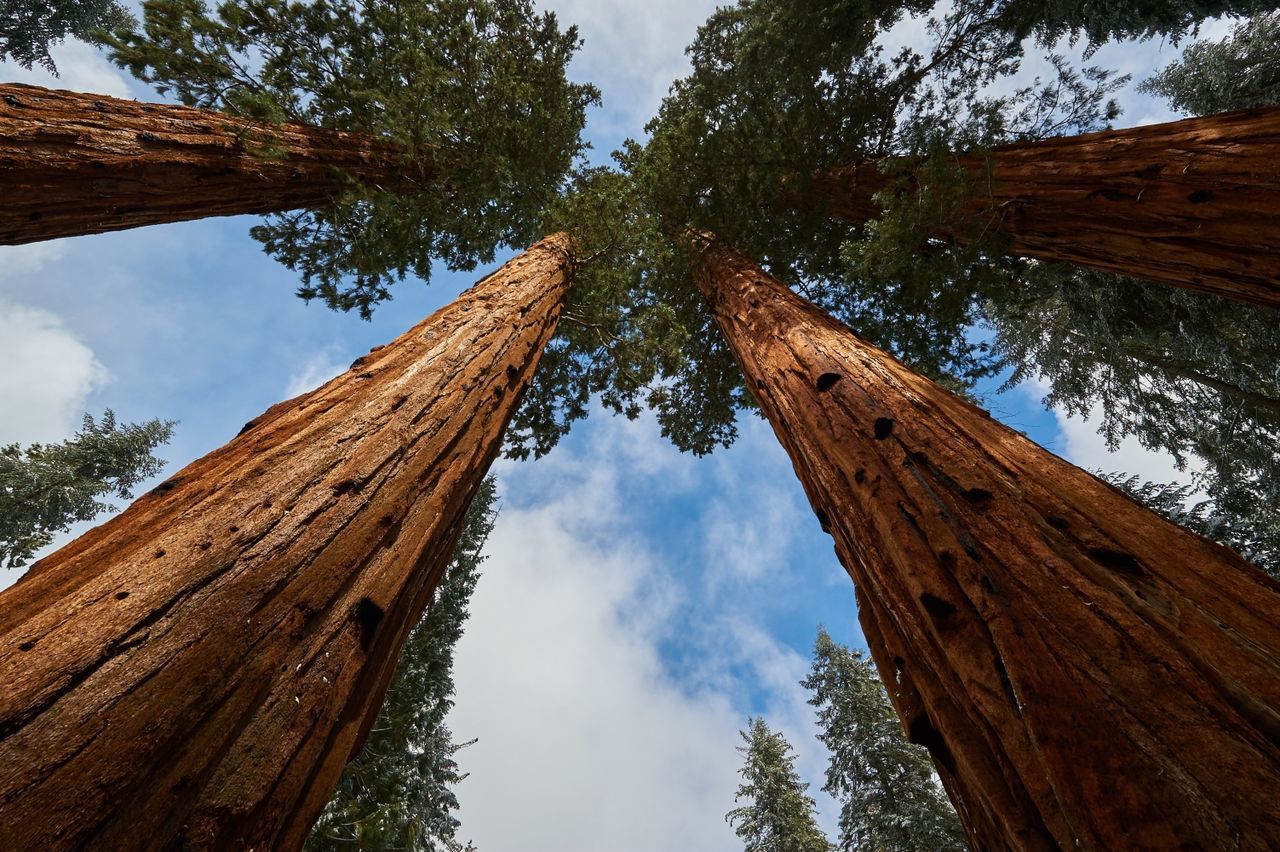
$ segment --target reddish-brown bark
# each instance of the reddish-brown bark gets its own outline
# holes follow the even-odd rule
[[[504,428],[556,325],[571,278],[570,241],[560,234],[542,241],[392,343],[359,359],[348,372],[310,393],[272,407],[230,443],[188,466],[119,516],[42,560],[0,599],[0,846],[13,849],[298,848],[375,717],[408,631],[424,610],[460,531],[463,513],[498,449]]]
[[[872,347],[725,245],[707,247],[698,282],[756,397],[792,460],[813,507],[856,586],[863,631],[910,738],[928,748],[976,849],[1277,849],[1280,840],[1280,586],[1226,549],[1171,524]]]
[[[264,125],[210,110],[132,101],[17,84],[0,84],[0,244],[16,244],[215,216],[268,213],[324,205],[356,179],[379,185],[400,185],[405,168],[395,146],[366,135],[298,125]],[[273,155],[261,153],[269,140]]]
[[[1280,307],[1280,108],[1243,111],[1168,123],[997,147],[987,158],[969,156],[956,159],[971,175],[977,194],[962,210],[963,224],[938,235],[964,241],[991,228],[1006,238],[1005,248],[1014,255],[1073,264],[1128,275],[1270,307]],[[838,217],[856,223],[880,216],[872,195],[887,186],[888,178],[875,163],[836,170],[815,179],[814,197]]]

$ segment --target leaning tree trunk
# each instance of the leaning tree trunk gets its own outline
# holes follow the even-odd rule
[[[856,585],[864,633],[910,739],[927,747],[977,849],[1277,849],[1280,841],[1280,586],[1230,551],[1171,524],[872,347],[727,246],[710,245],[698,281],[751,389],[789,454],[818,517]]]
[[[0,84],[0,244],[18,244],[214,216],[269,213],[322,205],[357,181],[399,186],[405,168],[396,146],[365,135],[293,124],[269,125],[209,110],[137,102],[18,84]]]
[[[270,408],[227,445],[186,467],[119,516],[37,563],[0,601],[0,845],[15,849],[298,848],[372,725],[408,631],[422,614],[455,543],[466,507],[499,447],[504,428],[556,324],[571,278],[570,241],[560,234],[539,243],[398,339],[357,360],[350,370],[317,390]]]
[[[988,157],[962,156],[955,158],[971,179],[975,196],[962,208],[958,225],[938,235],[963,241],[992,230],[1003,236],[1008,253],[1042,260],[1063,262],[1136,277],[1270,307],[1280,307],[1280,108],[1251,110],[1116,131],[1109,131],[996,147]],[[881,210],[872,196],[889,185],[889,176],[875,163],[835,170],[815,178],[813,197],[836,217],[857,223],[880,216]]]

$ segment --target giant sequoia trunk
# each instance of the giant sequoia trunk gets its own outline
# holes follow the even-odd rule
[[[262,214],[322,205],[349,186],[352,179],[389,185],[401,183],[403,167],[396,147],[365,135],[298,125],[264,125],[210,110],[137,102],[17,84],[1,84],[0,89],[0,244],[15,244],[222,215]]]
[[[556,324],[571,277],[569,238],[559,235],[539,243],[395,341],[357,360],[348,372],[310,393],[272,407],[224,447],[191,464],[117,517],[36,564],[20,582],[0,595],[0,844],[7,849],[298,848],[375,717],[407,633],[423,611],[452,550],[466,507],[500,445],[503,430]]]
[[[962,210],[963,222],[938,235],[963,241],[992,229],[1004,237],[1009,253],[1049,261],[1058,261],[1150,280],[1261,305],[1280,308],[1280,109],[1257,109],[1155,125],[997,147],[988,158],[956,157],[972,179],[976,195]],[[875,163],[832,171],[815,179],[815,200],[840,218],[857,223],[878,217],[881,211],[872,196],[887,186],[890,178]]]
[[[707,248],[699,282],[758,402],[790,456],[819,520],[856,585],[864,634],[911,739],[927,747],[977,849],[1278,849],[1280,840],[1280,586],[1228,550],[1171,524],[875,349],[723,244]]]

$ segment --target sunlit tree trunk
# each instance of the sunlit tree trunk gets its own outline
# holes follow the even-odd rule
[[[359,134],[304,126],[256,123],[210,110],[139,102],[17,84],[0,84],[0,244],[16,244],[215,216],[269,213],[322,205],[357,179],[375,184],[398,185],[404,171],[393,145]]]
[[[863,631],[910,738],[928,748],[976,849],[1277,849],[1280,842],[1280,586],[1225,548],[1182,530],[895,361],[721,243],[709,245],[698,281],[756,399],[790,456],[815,511],[856,585]]]
[[[975,197],[961,211],[961,224],[938,234],[964,242],[992,229],[1002,235],[1011,254],[1049,261],[1058,261],[1136,277],[1261,305],[1280,307],[1280,112],[1279,108],[1244,111],[1168,123],[997,147],[988,158],[957,156],[971,179]],[[832,171],[815,179],[814,198],[838,217],[855,223],[878,217],[881,211],[872,196],[887,186],[889,179],[878,164],[870,163]]]
[[[270,408],[227,445],[188,466],[112,520],[41,561],[0,599],[0,843],[5,849],[298,848],[375,717],[408,631],[421,615],[454,545],[467,506],[499,448],[504,429],[556,325],[571,278],[570,241],[558,234],[542,241],[390,344],[376,349],[326,386]]]

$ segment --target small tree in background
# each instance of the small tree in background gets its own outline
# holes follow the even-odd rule
[[[463,532],[425,616],[407,640],[385,701],[363,750],[346,767],[334,795],[309,835],[306,850],[351,849],[384,850],[388,849],[450,852],[465,848],[455,839],[459,823],[452,813],[459,807],[451,788],[464,778],[453,755],[468,743],[456,744],[444,720],[454,704],[453,655],[469,614],[468,603],[479,576],[483,547],[497,516],[495,479],[486,478],[467,512]]]
[[[740,732],[747,746],[737,748],[745,755],[745,766],[739,771],[745,780],[738,788],[735,800],[749,802],[730,811],[725,817],[745,843],[745,852],[829,852],[831,846],[815,822],[815,801],[804,793],[809,785],[801,781],[795,769],[791,746],[780,732],[772,732],[761,717],[750,721],[748,730]]]
[[[115,508],[99,498],[111,495],[123,500],[132,498],[131,489],[140,482],[160,472],[165,462],[152,455],[155,448],[171,439],[174,422],[154,420],[139,424],[118,424],[111,409],[106,411],[99,422],[86,413],[79,433],[60,444],[32,444],[24,449],[16,443],[0,447],[0,567],[22,567],[35,553],[76,522],[91,520]]]
[[[925,748],[908,742],[873,663],[859,652],[837,643],[820,627],[815,643],[812,672],[801,684],[813,693],[809,701],[817,710],[820,739],[832,754],[823,789],[841,802],[839,850],[880,850],[898,852],[960,850],[968,848],[955,811],[943,793]]]
[[[135,23],[132,15],[117,0],[0,0],[0,60],[10,59],[28,70],[37,65],[56,75],[58,70],[50,55],[50,48],[69,37],[88,41],[96,29],[126,27]]]

